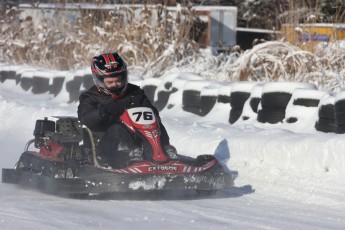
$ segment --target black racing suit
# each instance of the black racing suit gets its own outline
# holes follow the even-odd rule
[[[102,93],[94,86],[87,91],[81,94],[79,99],[78,114],[79,120],[93,132],[104,132],[98,143],[97,154],[102,158],[106,159],[109,165],[115,168],[125,167],[127,163],[128,151],[141,145],[142,140],[132,133],[118,120],[125,110],[131,107],[143,106],[152,108],[156,116],[160,126],[161,134],[161,142],[162,146],[169,145],[169,137],[165,128],[161,122],[157,109],[153,106],[145,95],[143,90],[138,86],[128,83],[125,95],[119,99],[114,99],[110,96]],[[143,157],[149,158],[151,156],[149,155]]]

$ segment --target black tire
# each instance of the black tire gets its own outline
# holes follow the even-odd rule
[[[263,107],[279,108],[283,108],[285,109],[287,105],[290,100],[292,95],[290,93],[282,92],[272,92],[270,93],[263,93],[261,99],[261,103]]]
[[[26,91],[27,91],[32,87],[33,83],[32,78],[26,77],[22,77],[20,83],[21,88],[25,90]]]
[[[226,104],[229,103],[230,105],[230,96],[222,95],[218,95],[217,101],[218,103],[222,103]]]
[[[7,75],[7,79],[10,79],[15,80],[16,78],[16,71],[12,70],[11,70],[9,71],[8,71]]]
[[[22,77],[21,73],[16,73],[15,80],[17,85],[21,80],[21,75]]]
[[[245,102],[247,101],[250,96],[250,93],[246,92],[232,92],[230,96],[230,103],[232,108],[236,108],[242,110]]]
[[[80,89],[83,82],[83,77],[79,76],[75,76],[73,80],[66,82],[66,89],[68,93],[69,91],[69,102],[77,102],[79,99],[80,93]]]
[[[201,116],[201,111],[200,107],[187,106],[183,106],[182,109],[187,112],[188,112]]]
[[[61,91],[63,86],[64,80],[65,82],[65,77],[55,77],[53,80],[53,82],[51,86],[50,84],[50,88],[49,92],[54,95],[55,98]]]
[[[342,126],[337,126],[336,131],[337,129],[336,133],[340,134],[344,134],[345,132],[345,125],[340,125]]]
[[[335,119],[337,126],[341,126],[345,125],[345,100],[341,100],[336,102],[334,107]]]
[[[325,119],[323,118],[318,118],[320,119],[316,122],[315,127],[317,131],[325,132],[327,133],[331,132],[336,133],[337,131],[337,127],[334,120]]]
[[[232,124],[236,122],[241,116],[242,112],[242,109],[232,108],[231,108],[230,112],[229,123]]]
[[[0,73],[0,83],[3,83],[7,78],[7,71],[5,70],[1,70]]]
[[[337,113],[339,111],[345,111],[345,100],[339,100],[341,101],[337,101],[335,104],[335,113]]]
[[[83,76],[83,81],[82,86],[86,89],[87,89],[91,88],[94,84],[93,79],[91,74],[85,74],[87,75]]]
[[[210,112],[214,106],[217,100],[217,96],[201,96],[200,101],[201,107],[200,105],[201,109],[201,115],[204,116],[208,114]]]
[[[182,102],[184,106],[189,106],[200,107],[200,91],[192,90],[185,90],[183,91]]]
[[[255,113],[257,113],[259,102],[260,104],[261,98],[254,98],[254,97],[250,99],[250,106]]]
[[[345,125],[345,111],[339,112],[341,111],[339,111],[335,113],[335,122],[337,126],[341,126]]]
[[[44,93],[49,91],[49,78],[39,77],[33,77],[32,93],[35,94],[39,94]]]
[[[262,109],[258,111],[258,113],[257,120],[262,123],[269,123],[274,124],[283,121],[285,117],[285,109],[277,108],[271,108],[263,107]]]
[[[183,93],[182,100],[183,110],[189,112],[199,115],[201,115],[200,98],[200,91],[192,90],[184,90]]]
[[[10,79],[15,79],[16,75],[16,72],[12,70],[11,71],[7,70],[4,70],[0,71],[0,82],[2,83],[7,80]]]
[[[325,104],[327,105],[322,105],[319,109],[318,114],[319,118],[322,118],[330,120],[334,120],[335,110],[335,106],[332,104]]]
[[[315,99],[301,98],[296,98],[298,99],[294,99],[293,104],[294,105],[296,105],[308,107],[318,107],[320,101],[319,99]]]

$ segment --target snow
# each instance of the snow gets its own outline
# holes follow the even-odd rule
[[[280,92],[292,93],[292,91],[299,88],[312,89],[316,89],[316,87],[314,84],[310,83],[292,82],[274,82],[265,84],[263,89],[263,93]]]
[[[289,102],[287,106],[286,111],[284,123],[288,122],[288,118],[295,118],[298,120],[292,124],[291,123],[283,125],[283,128],[290,130],[294,130],[300,133],[311,133],[314,129],[314,125],[318,119],[318,110],[319,110],[318,106],[314,107],[308,106],[295,105],[294,102],[299,99],[309,99],[321,101],[327,94],[328,96],[327,92],[311,89],[295,89],[292,94],[291,100]]]
[[[307,132],[301,132],[303,123],[291,124],[282,123],[276,124],[240,123],[231,125],[227,122],[230,109],[230,104],[217,103],[208,115],[201,117],[182,110],[182,92],[183,88],[196,89],[212,85],[212,82],[198,81],[196,75],[185,73],[177,73],[171,85],[179,90],[171,95],[168,102],[174,104],[172,108],[165,107],[161,113],[162,121],[165,125],[171,138],[171,142],[181,154],[194,157],[201,154],[214,154],[224,166],[237,175],[234,187],[229,190],[221,191],[208,199],[197,198],[191,193],[147,194],[139,198],[135,197],[130,194],[120,194],[113,196],[95,197],[89,200],[68,199],[21,188],[14,185],[0,183],[0,229],[147,229],[189,229],[345,229],[345,182],[343,178],[345,171],[345,134],[323,133],[314,129]],[[0,84],[0,112],[1,116],[0,131],[0,143],[2,147],[0,164],[1,168],[11,168],[16,163],[27,141],[33,138],[33,131],[36,119],[58,115],[77,116],[77,103],[68,103],[68,93],[65,88],[55,97],[48,93],[35,95],[22,89],[12,80],[6,80]],[[248,85],[230,84],[219,88],[219,95],[227,95],[238,86],[243,91]],[[133,78],[134,81],[159,85],[164,78],[140,81],[140,78]],[[334,95],[322,97],[323,103],[334,103]],[[255,96],[262,89],[255,85]],[[295,107],[296,113],[305,112],[301,108]],[[294,93],[294,87],[282,88]],[[318,91],[309,86],[302,90]],[[66,76],[72,78],[76,73],[70,73]],[[322,98],[316,93],[314,98]],[[298,97],[304,94],[299,90]],[[199,84],[192,85],[191,80]],[[131,186],[142,186],[138,183]]]
[[[341,101],[345,99],[345,92],[340,92],[336,94],[335,97],[335,102]]]
[[[334,105],[335,103],[336,97],[332,94],[326,94],[325,96],[321,98],[319,106],[320,107],[324,105],[328,105],[329,104]]]
[[[224,83],[223,85],[219,87],[218,91],[218,95],[226,96],[230,96],[231,93],[232,85],[231,83]]]
[[[193,80],[186,82],[186,83],[183,89],[183,90],[188,91],[186,90],[200,91],[205,87],[211,84],[209,83],[211,82],[204,80]]]
[[[232,92],[248,92],[250,93],[253,87],[257,84],[260,84],[257,82],[236,82],[232,87]]]

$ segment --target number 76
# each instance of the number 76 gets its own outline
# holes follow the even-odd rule
[[[152,112],[151,112],[145,111],[147,112],[136,112],[132,114],[133,116],[137,115],[136,120],[134,121],[138,122],[142,116],[143,114],[143,119],[146,120],[153,120],[153,116]]]

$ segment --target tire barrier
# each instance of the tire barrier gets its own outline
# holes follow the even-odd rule
[[[329,93],[317,90],[314,84],[286,82],[263,83],[255,82],[219,83],[208,81],[196,74],[183,73],[157,78],[146,79],[138,78],[130,78],[131,82],[142,87],[150,101],[160,110],[186,111],[199,115],[201,120],[209,121],[211,119],[215,119],[219,122],[234,124],[255,122],[276,124],[281,123],[279,127],[300,132],[313,132],[318,131],[345,134],[345,92],[335,93]],[[80,93],[94,85],[90,71],[86,69],[74,71],[54,71],[34,68],[29,66],[6,65],[0,63],[0,83],[9,89],[14,85],[29,93],[36,94],[46,94],[56,97],[60,100],[72,103],[78,102]]]
[[[317,131],[326,132],[337,132],[337,126],[335,120],[335,99],[334,95],[328,94],[330,95],[325,96],[320,102],[318,109],[318,119],[316,123],[315,122],[315,127]]]
[[[229,123],[232,124],[236,122],[241,116],[244,105],[250,96],[252,88],[257,84],[259,83],[255,82],[238,82],[233,85],[230,97],[230,105],[231,107],[229,119]]]
[[[194,80],[192,81],[188,81],[185,85],[183,90],[182,103],[182,108],[184,111],[193,113],[200,116],[203,116],[201,109],[201,89],[211,84],[212,83],[204,80]]]
[[[263,88],[261,100],[261,108],[258,112],[257,120],[262,123],[268,123],[275,124],[283,121],[285,117],[285,111],[294,90],[299,88],[304,89],[316,89],[316,85],[307,83],[283,82],[274,82],[272,83],[266,83]]]

